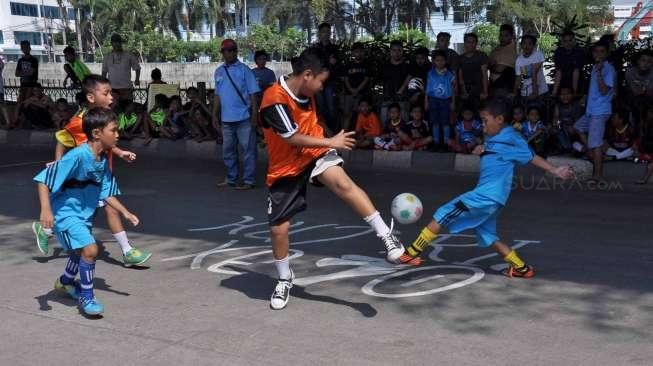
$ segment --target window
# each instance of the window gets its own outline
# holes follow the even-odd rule
[[[453,14],[453,19],[454,23],[468,23],[470,19],[470,6],[454,6],[453,9],[454,9]]]
[[[59,7],[55,6],[51,6],[45,5],[46,6],[41,6],[40,10],[41,12],[41,17],[46,18],[56,19],[60,19],[61,18],[60,11]]]
[[[76,13],[75,9],[71,8],[67,8],[67,10],[68,20],[71,21],[76,19]]]
[[[19,45],[21,41],[25,40],[29,41],[31,45],[41,45],[42,43],[41,33],[37,32],[24,32],[16,31],[15,30],[14,35],[15,44]]]
[[[38,10],[37,5],[12,2],[10,2],[11,15],[27,16],[34,17],[38,17]]]
[[[0,44],[3,44],[4,42],[3,33],[0,29]]]

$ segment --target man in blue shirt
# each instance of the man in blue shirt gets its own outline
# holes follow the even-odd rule
[[[590,150],[594,165],[593,175],[591,181],[597,182],[602,180],[602,171],[603,153],[602,148],[606,123],[610,117],[612,110],[612,101],[616,79],[616,73],[614,67],[606,60],[608,55],[609,45],[599,41],[593,45],[592,52],[595,62],[591,72],[589,89],[585,114],[577,121],[574,127],[579,133],[580,138],[585,147]]]
[[[255,51],[254,58],[256,67],[251,69],[254,73],[259,86],[262,92],[270,86],[276,82],[276,77],[274,71],[266,67],[266,65],[269,56],[266,51],[262,50]]]
[[[534,268],[523,261],[514,250],[499,240],[496,227],[498,215],[506,203],[510,194],[512,183],[514,166],[525,164],[529,162],[561,179],[569,179],[574,176],[573,171],[567,166],[556,167],[532,152],[526,141],[515,129],[508,125],[510,120],[507,105],[499,101],[491,101],[481,113],[483,128],[486,138],[484,145],[475,147],[474,154],[481,156],[481,167],[479,181],[474,189],[461,195],[442,206],[436,211],[431,221],[420,233],[417,239],[406,250],[400,261],[405,264],[418,265],[422,263],[420,255],[423,251],[437,236],[445,228],[454,234],[472,228],[476,230],[477,243],[481,247],[492,247],[509,264],[504,274],[510,277],[531,278],[534,274]]]
[[[227,186],[239,189],[253,189],[255,182],[256,152],[256,130],[258,115],[258,104],[257,93],[261,92],[255,76],[248,66],[238,60],[237,55],[237,43],[231,39],[225,39],[221,45],[221,52],[225,62],[216,69],[214,76],[215,82],[215,100],[212,113],[213,125],[218,131],[222,130],[223,138],[223,159],[227,169],[227,176],[225,181],[218,183],[218,186]],[[244,154],[243,159],[242,185],[236,185],[239,174],[238,145]],[[220,116],[217,115],[220,109]]]

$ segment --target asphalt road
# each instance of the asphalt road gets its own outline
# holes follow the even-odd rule
[[[446,236],[430,250],[428,262],[418,270],[389,266],[383,262],[382,244],[354,214],[330,192],[317,188],[309,190],[309,211],[297,217],[292,236],[293,269],[298,277],[287,309],[273,312],[268,306],[275,275],[267,241],[264,187],[244,192],[216,188],[214,183],[224,175],[224,168],[217,162],[142,159],[131,166],[120,164],[115,168],[123,194],[122,201],[141,218],[141,226],[128,230],[132,243],[155,252],[147,268],[122,268],[119,248],[106,229],[103,213],[96,218],[96,237],[106,249],[96,268],[96,293],[107,309],[102,319],[88,319],[80,315],[73,302],[52,294],[52,284],[65,265],[65,256],[57,246],[51,257],[39,254],[28,225],[39,216],[36,189],[31,180],[52,152],[12,149],[0,144],[0,365],[69,365],[94,363],[100,365],[437,365],[650,365],[653,361],[653,189],[615,181],[609,189],[597,190],[578,184],[552,185],[537,178],[521,180],[499,220],[499,232],[506,242],[519,247],[519,254],[537,267],[537,276],[530,280],[504,278],[500,273],[501,259],[475,246],[473,236]],[[352,177],[367,191],[386,218],[392,196],[409,191],[421,197],[427,213],[474,185],[476,176],[433,172],[398,173],[351,170]],[[404,242],[411,242],[421,225],[398,226]]]

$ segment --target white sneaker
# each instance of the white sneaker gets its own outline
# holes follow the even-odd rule
[[[398,263],[400,258],[404,253],[404,247],[400,240],[395,236],[393,234],[394,220],[391,220],[390,230],[388,234],[384,236],[379,235],[384,244],[386,248],[387,254],[386,258],[388,262],[393,263]]]
[[[280,310],[286,307],[289,300],[290,294],[290,290],[293,286],[292,282],[294,278],[294,273],[291,268],[291,275],[290,279],[279,279],[270,300],[270,305],[271,309],[276,310]]]

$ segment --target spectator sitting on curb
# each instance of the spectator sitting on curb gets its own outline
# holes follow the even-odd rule
[[[375,145],[375,149],[394,151],[401,150],[404,143],[410,143],[409,138],[404,132],[405,128],[405,123],[401,118],[401,109],[399,103],[393,103],[388,108],[388,114],[389,118],[386,124],[386,126],[382,135],[374,139]]]
[[[54,127],[52,116],[55,110],[55,105],[49,96],[45,95],[40,84],[37,84],[31,88],[30,96],[17,105],[20,125],[28,129],[35,127],[42,129],[46,129]]]
[[[403,144],[402,149],[407,150],[425,151],[430,149],[433,142],[433,138],[429,129],[428,124],[424,119],[424,111],[420,105],[414,105],[412,108],[410,113],[411,119],[404,127],[404,133],[407,135],[410,142]]]
[[[462,114],[462,119],[456,124],[455,133],[455,138],[451,145],[451,150],[457,153],[468,154],[472,154],[472,152],[476,146],[482,144],[483,127],[481,122],[474,118],[474,113],[468,108],[463,108]]]
[[[356,119],[355,127],[356,135],[355,134],[356,142],[356,148],[363,149],[367,149],[373,147],[375,138],[381,136],[381,124],[378,117],[375,112],[372,111],[369,101],[365,99],[361,99],[358,106],[358,113]]]
[[[634,127],[629,121],[629,111],[621,110],[614,112],[611,118],[610,124],[606,132],[606,143],[603,148],[607,157],[617,160],[629,159],[636,155],[635,147],[636,131]]]
[[[573,126],[575,122],[582,114],[582,109],[579,103],[573,97],[572,90],[567,87],[561,87],[558,100],[554,108],[553,119],[555,125],[558,129],[557,135],[558,137],[558,142],[563,152],[568,152],[572,151],[573,138],[577,135]]]

